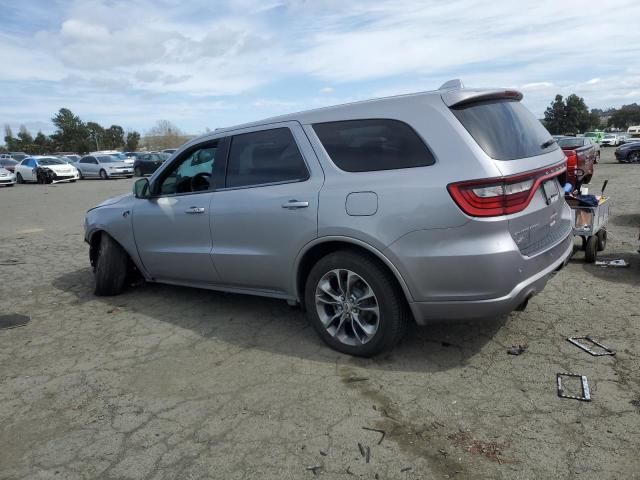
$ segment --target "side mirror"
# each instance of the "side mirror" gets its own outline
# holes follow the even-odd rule
[[[150,187],[149,182],[147,178],[141,178],[136,180],[133,188],[133,192],[136,198],[150,198]]]

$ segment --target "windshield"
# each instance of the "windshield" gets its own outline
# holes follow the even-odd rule
[[[12,158],[18,161],[20,161],[27,157],[27,155],[25,154],[11,154]]]
[[[598,135],[598,133],[594,132],[587,132],[583,135],[586,137],[597,137]]]
[[[605,138],[616,138],[616,136],[614,135],[608,134],[603,137]]]
[[[110,156],[114,157],[120,160],[125,160],[129,158],[124,154],[120,153],[113,153],[115,154],[110,154]]]
[[[557,141],[560,147],[568,147],[572,148],[585,146],[584,145],[584,140],[580,138],[562,138]]]
[[[553,138],[540,122],[520,102],[511,100],[494,100],[463,105],[451,108],[454,114],[488,156],[497,160],[512,160],[540,155],[558,149],[557,143],[548,141]]]
[[[108,156],[104,155],[106,156],[98,156],[97,158],[100,163],[120,163],[121,161],[120,159],[113,156]]]
[[[37,160],[38,165],[62,165],[66,163],[66,162],[56,158],[43,158]]]
[[[16,165],[18,162],[14,160],[8,159],[0,159],[0,165]]]

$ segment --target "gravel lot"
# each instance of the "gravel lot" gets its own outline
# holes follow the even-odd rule
[[[150,284],[129,289],[122,297],[97,298],[92,295],[93,281],[82,233],[83,212],[103,199],[130,190],[133,180],[89,181],[51,186],[23,185],[0,190],[0,314],[17,313],[29,315],[32,321],[24,327],[0,331],[0,479],[79,478],[184,479],[303,479],[318,476],[330,479],[545,478],[640,479],[640,256],[636,253],[640,220],[640,166],[615,164],[612,149],[605,149],[592,184],[592,193],[608,177],[607,191],[613,198],[609,243],[602,257],[623,258],[633,264],[626,270],[585,265],[580,251],[523,313],[486,321],[411,328],[407,339],[389,355],[368,360],[350,358],[325,348],[299,311],[281,301]],[[556,397],[555,373],[568,371],[588,375],[594,401],[590,403]],[[616,356],[593,357],[566,342],[566,336],[590,334],[618,351]],[[519,356],[506,355],[513,344],[528,344],[527,352]]]

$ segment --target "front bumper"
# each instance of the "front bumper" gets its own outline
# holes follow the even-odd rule
[[[108,178],[109,177],[126,177],[134,175],[133,170],[133,166],[132,168],[124,170],[112,171],[107,171]]]
[[[16,178],[13,174],[12,176],[2,177],[0,177],[0,185],[12,185],[16,183]]]

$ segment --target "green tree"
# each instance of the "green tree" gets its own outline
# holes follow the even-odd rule
[[[625,130],[632,125],[640,125],[640,105],[634,103],[632,104],[623,106],[619,109],[612,113],[608,121],[608,126],[619,128]]]
[[[36,147],[33,137],[24,125],[21,125],[19,131],[17,135],[18,142],[16,146],[18,147],[17,150],[23,151],[30,154],[36,153]]]
[[[43,154],[50,153],[54,151],[53,143],[51,139],[40,131],[39,131],[36,136],[33,142],[35,147],[35,152],[31,153]]]
[[[5,129],[5,134],[4,139],[7,151],[18,151],[18,139],[13,137],[13,133],[9,124],[5,124],[4,131]]]
[[[81,153],[85,153],[91,149],[91,138],[87,127],[78,116],[74,115],[68,108],[61,108],[57,114],[52,118],[52,122],[57,129],[52,136],[55,146],[58,151],[69,151]]]
[[[105,147],[103,148],[112,149],[119,149],[123,148],[125,143],[124,136],[124,131],[122,127],[118,125],[112,125],[104,131]]]
[[[547,130],[554,134],[562,134],[566,133],[564,120],[565,110],[565,104],[562,95],[558,94],[550,105],[545,111],[544,116],[544,123]]]
[[[105,131],[102,126],[95,122],[87,122],[86,126],[88,131],[91,142],[91,150],[95,145],[95,150],[100,150],[104,143]]]
[[[140,134],[136,131],[131,131],[126,134],[125,150],[128,151],[136,151],[140,142]]]
[[[553,134],[581,133],[590,129],[599,127],[600,121],[599,115],[590,112],[583,98],[571,93],[565,100],[561,95],[556,95],[555,99],[545,111],[544,118],[545,127]]]

